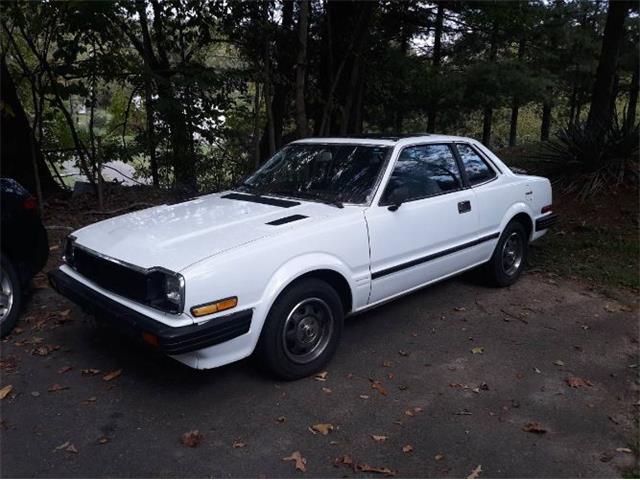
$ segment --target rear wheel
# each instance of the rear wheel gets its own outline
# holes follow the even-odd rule
[[[10,260],[3,255],[0,255],[0,337],[4,338],[13,328],[17,322],[22,301],[22,290],[18,275]]]
[[[343,325],[343,307],[337,292],[327,283],[319,279],[309,278],[296,283],[284,291],[278,298],[272,307],[265,322],[255,354],[263,366],[280,378],[291,380],[305,377],[317,372],[328,363],[338,347]]]
[[[492,257],[486,265],[486,270],[489,280],[495,285],[502,287],[511,285],[517,281],[523,271],[528,252],[528,239],[525,227],[519,221],[512,221],[507,226],[501,235]]]

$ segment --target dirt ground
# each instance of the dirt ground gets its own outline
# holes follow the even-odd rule
[[[347,321],[341,346],[324,377],[279,384],[255,368],[251,360],[209,371],[194,371],[94,325],[92,319],[50,289],[40,277],[16,332],[2,343],[1,387],[13,386],[1,403],[1,477],[303,477],[467,477],[475,470],[479,477],[615,477],[632,475],[637,462],[639,398],[638,311],[633,296],[622,290],[611,299],[583,284],[540,273],[528,273],[510,289],[487,289],[473,273],[433,286]],[[295,461],[282,460],[296,452],[306,460],[305,472],[295,470]],[[182,434],[195,430],[202,436],[191,435],[193,448],[181,443]]]

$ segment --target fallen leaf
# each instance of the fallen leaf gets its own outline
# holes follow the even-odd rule
[[[331,389],[326,387],[322,387],[322,391],[326,394],[331,394],[332,392],[332,390]]]
[[[276,419],[278,423],[284,423],[286,421],[286,417],[285,416],[281,416]]]
[[[563,361],[561,360],[557,360],[553,362],[553,364],[559,366],[563,366],[565,365]]]
[[[97,400],[97,398],[95,397],[91,397],[81,402],[81,404],[86,405],[90,404],[94,404]]]
[[[390,378],[390,380],[394,378],[396,376],[392,373],[388,373],[387,376],[389,380]]]
[[[311,426],[310,429],[314,434],[328,435],[334,428],[333,424],[327,423],[320,423]]]
[[[382,443],[386,441],[388,437],[383,435],[371,435],[371,438],[375,441],[379,443]]]
[[[383,363],[383,367],[387,367],[388,368],[393,366],[393,363],[390,361],[384,361]]]
[[[282,458],[283,461],[295,461],[295,469],[306,473],[306,466],[307,460],[303,457],[299,451],[293,451],[290,456]]]
[[[547,430],[538,422],[528,422],[522,427],[522,431],[530,433],[543,434],[547,432]]]
[[[123,370],[124,369],[120,369],[109,372],[101,378],[105,381],[110,381],[118,377],[122,374]]]
[[[186,446],[193,448],[197,447],[201,442],[204,436],[197,430],[193,430],[183,434],[181,437],[181,443]]]
[[[105,444],[109,442],[109,439],[107,437],[103,436],[98,439],[98,443],[101,444]]]
[[[485,349],[483,348],[485,347],[475,347],[471,349],[471,353],[474,354],[483,354]]]
[[[399,353],[398,354],[402,356],[406,357],[410,354],[408,352],[401,350],[397,352]]]
[[[71,445],[70,441],[67,441],[62,444],[54,448],[54,451],[59,450],[65,449],[66,448],[70,445]]]
[[[354,462],[351,456],[346,454],[335,459],[334,464],[336,466],[340,464],[352,466],[354,465]]]
[[[414,407],[413,409],[409,409],[405,411],[405,415],[412,417],[419,413],[423,411],[423,408],[419,407]]]
[[[233,448],[236,449],[243,448],[247,446],[246,443],[239,441],[237,441],[232,444]]]
[[[63,386],[62,386],[59,384],[54,384],[47,390],[50,392],[55,392],[64,390],[69,389],[69,387]]]
[[[326,381],[328,376],[328,372],[326,370],[315,375],[314,379],[317,381]]]
[[[434,457],[435,460],[438,461],[439,461],[445,458],[446,457],[442,454],[436,454]]]
[[[570,377],[566,379],[566,383],[572,388],[579,388],[581,387],[592,386],[592,383],[579,377]]]
[[[102,371],[101,370],[93,368],[86,368],[88,369],[83,369],[81,370],[81,374],[87,376],[92,376],[100,373]]]
[[[402,448],[403,453],[410,453],[414,451],[413,447],[409,444],[406,445],[405,444]]]
[[[5,398],[13,389],[13,386],[11,385],[6,385],[0,389],[0,400]]]
[[[69,444],[65,449],[66,452],[77,454],[78,452],[77,448],[72,444]]]
[[[541,370],[536,367],[534,367],[534,371],[536,374],[540,374],[542,373]]]
[[[467,478],[468,479],[475,479],[479,477],[479,476],[482,471],[481,465],[479,465],[474,469],[473,469],[471,473]]]
[[[362,399],[366,399],[364,400],[371,398],[368,395],[362,394],[358,396]]]
[[[65,366],[58,370],[59,375],[60,374],[63,374],[73,369],[73,367],[71,366]]]
[[[623,447],[619,447],[621,448],[616,448],[616,452],[621,453],[625,453],[630,454],[634,452],[629,448]]]
[[[466,308],[464,307],[455,307],[453,310],[457,312],[462,312],[466,311]]]
[[[368,465],[368,464],[363,463],[361,464],[357,464],[356,468],[358,471],[372,473],[379,473],[387,475],[392,476],[396,475],[396,472],[386,467],[377,467]]]
[[[377,390],[381,395],[385,396],[387,395],[387,391],[386,390],[379,381],[375,381],[371,383],[371,388]]]

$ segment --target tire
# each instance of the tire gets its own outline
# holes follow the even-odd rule
[[[280,294],[272,306],[263,327],[256,351],[256,358],[262,366],[279,378],[286,380],[293,380],[303,378],[318,372],[329,362],[338,347],[343,328],[344,316],[343,306],[339,296],[333,287],[324,281],[312,277],[295,283]]]
[[[8,258],[4,255],[0,254],[0,338],[3,338],[9,334],[17,322],[22,304],[22,288],[19,277],[14,266]]]
[[[525,265],[528,254],[528,237],[526,229],[519,221],[512,221],[506,226],[499,239],[498,243],[490,260],[485,266],[485,269],[489,282],[495,286],[502,287],[506,287],[515,283],[521,275]]]

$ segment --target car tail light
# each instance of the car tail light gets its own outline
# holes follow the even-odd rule
[[[23,208],[25,211],[36,212],[38,208],[38,204],[36,198],[32,197],[27,197],[23,202]]]
[[[548,213],[552,211],[552,205],[548,205],[543,207],[542,206],[541,213],[543,214]]]

